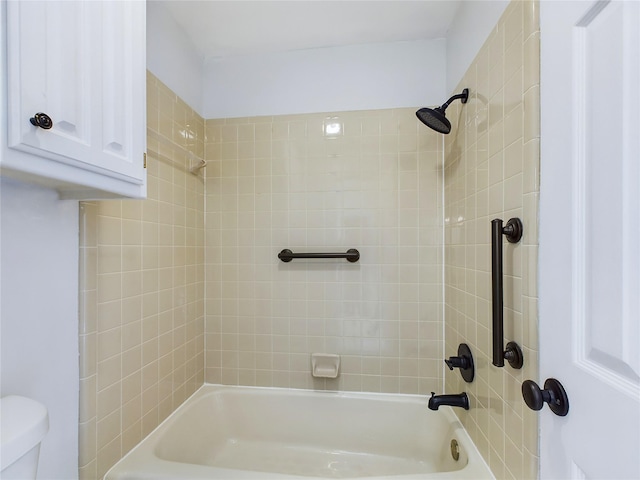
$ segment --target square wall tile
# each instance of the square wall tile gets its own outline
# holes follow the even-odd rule
[[[471,385],[464,383],[456,372],[445,372],[445,391],[470,391],[475,407],[460,417],[462,421],[497,478],[537,478],[538,443],[531,440],[530,428],[533,416],[523,411],[520,395],[521,378],[537,378],[538,321],[537,314],[537,239],[539,170],[539,32],[536,1],[511,1],[456,91],[469,87],[473,101],[463,106],[456,105],[459,111],[475,112],[476,122],[461,122],[453,126],[456,136],[447,136],[445,146],[445,248],[445,356],[454,354],[459,343],[468,343],[476,360],[476,378]],[[505,337],[519,344],[525,353],[526,375],[509,367],[498,368],[491,365],[492,347],[490,340],[491,304],[490,277],[490,221],[495,218],[509,219],[513,216],[521,217],[526,234],[518,245],[504,247],[505,301]],[[461,248],[470,253],[462,256]]]
[[[434,233],[442,228],[442,138],[419,123],[412,108],[383,110],[321,113],[263,118],[206,120],[208,163],[221,161],[221,169],[207,169],[206,188],[208,216],[205,253],[207,276],[206,312],[217,315],[215,322],[207,323],[206,378],[208,382],[302,388],[427,393],[433,382],[443,381],[441,365],[424,361],[441,356],[442,329],[430,325],[442,325],[441,258],[433,254],[442,248],[441,236]],[[336,382],[310,377],[310,354],[315,352],[336,353],[343,357],[344,373]],[[340,259],[279,261],[276,254],[285,247],[295,252],[332,252],[358,248],[361,260],[352,264]],[[402,361],[403,368],[391,375],[379,366]],[[427,325],[422,346],[415,339],[422,325]],[[420,266],[431,266],[429,278],[420,277]],[[242,151],[253,153],[250,162],[235,153]],[[409,335],[402,345],[397,341],[399,330]],[[396,328],[381,328],[383,321],[392,321]],[[259,328],[259,340],[253,334]]]
[[[167,395],[183,400],[204,382],[204,362],[196,362],[204,353],[204,275],[199,273],[204,257],[204,177],[189,173],[191,162],[204,155],[204,121],[154,76],[148,72],[148,200],[116,200],[81,203],[80,297],[83,301],[80,315],[81,375],[79,440],[82,444],[80,478],[100,478],[145,435],[159,424],[162,397],[148,394],[159,390],[161,385],[160,366],[163,358],[171,358],[170,368],[161,372],[174,378]]]

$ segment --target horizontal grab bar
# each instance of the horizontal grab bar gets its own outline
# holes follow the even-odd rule
[[[331,258],[344,258],[352,263],[359,261],[360,256],[358,249],[350,249],[345,253],[337,252],[339,253],[294,253],[288,249],[283,249],[278,255],[279,259],[284,262],[289,262],[293,259],[308,258],[320,258],[324,259]]]

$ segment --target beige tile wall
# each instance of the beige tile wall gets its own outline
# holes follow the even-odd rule
[[[80,381],[79,450],[80,479],[102,478],[105,472],[154,428],[204,382],[204,178],[190,173],[189,168],[198,164],[204,153],[204,120],[152,75],[148,74],[147,90],[148,102],[148,196],[147,200],[105,201],[81,203]]]
[[[538,438],[537,415],[524,405],[520,391],[522,380],[537,378],[538,365],[537,310],[537,236],[539,177],[539,26],[537,1],[512,1],[466,74],[457,91],[468,86],[471,96],[466,106],[457,101],[447,112],[454,128],[445,143],[445,338],[446,356],[455,355],[458,343],[465,342],[471,346],[477,366],[476,378],[472,384],[463,383],[458,372],[445,372],[446,389],[450,392],[468,391],[471,398],[471,411],[456,411],[497,478],[524,479],[538,477]],[[521,370],[491,366],[491,275],[490,220],[501,217],[505,222],[515,215],[524,222],[524,237],[516,246],[504,242],[504,311],[505,341],[514,340],[523,348],[525,365]]]
[[[218,120],[207,120],[205,155],[205,122],[150,73],[148,89],[149,198],[144,201],[85,202],[81,206],[81,357],[80,478],[98,478],[203,382],[303,388],[419,393],[442,390],[442,359],[455,353],[459,341],[470,343],[478,368],[474,384],[464,384],[457,373],[444,372],[447,392],[468,391],[473,409],[459,416],[498,478],[537,478],[537,416],[523,406],[519,390],[522,380],[537,377],[537,298],[536,285],[539,142],[539,36],[536,3],[512,1],[460,85],[472,89],[468,104],[454,103],[447,112],[454,129],[445,139],[444,168],[442,138],[417,122],[413,109],[403,109]],[[521,371],[490,366],[490,219],[517,216],[525,221],[525,237],[519,246],[505,245],[505,334],[525,349],[525,368]],[[357,247],[362,257],[355,265],[342,260],[280,262],[275,255],[284,247],[297,251],[341,251]],[[310,352],[341,353],[342,373],[338,380],[314,380],[310,374]],[[202,177],[187,173],[204,156],[208,159],[206,190]],[[340,125],[338,134],[326,134],[330,123]],[[443,311],[443,260],[445,273]]]
[[[206,381],[213,383],[382,392],[425,393],[442,388],[442,138],[417,122],[415,108],[218,120],[207,120],[206,249]],[[353,265],[343,260],[295,260],[288,264],[278,260],[277,253],[285,247],[295,252],[360,250],[361,260]],[[313,379],[310,373],[311,352],[339,353],[342,357],[342,374],[337,380]],[[327,135],[333,124],[341,131]]]

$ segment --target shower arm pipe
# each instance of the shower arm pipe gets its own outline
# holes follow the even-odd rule
[[[469,93],[469,89],[465,88],[462,92],[462,93],[454,95],[447,100],[440,108],[443,111],[445,111],[451,103],[457,99],[461,99],[461,103],[463,103],[463,104],[467,102]]]
[[[503,301],[503,258],[502,237],[503,233],[511,244],[519,242],[522,236],[522,222],[517,218],[511,218],[503,228],[503,219],[495,219],[491,221],[492,279],[492,338],[493,342],[492,355],[492,364],[497,367],[504,367],[505,358],[513,369],[522,369],[523,361],[522,352],[518,344],[512,341],[508,342],[505,350],[503,346],[504,330]]]

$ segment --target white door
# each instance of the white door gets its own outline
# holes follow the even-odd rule
[[[540,318],[540,383],[552,376],[564,384],[571,407],[566,417],[555,416],[546,406],[540,413],[541,443],[541,478],[640,479],[640,58],[640,3],[635,1],[541,1],[541,169],[539,278]]]

